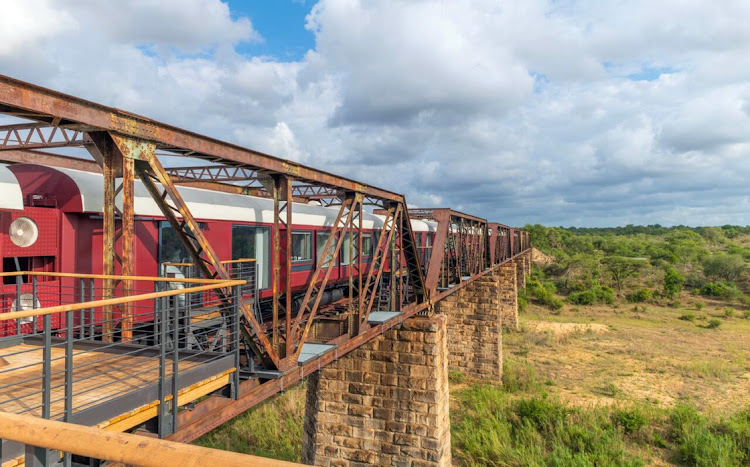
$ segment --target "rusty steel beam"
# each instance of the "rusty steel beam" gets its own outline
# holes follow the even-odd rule
[[[26,149],[33,149],[63,147],[78,146],[83,146],[85,142],[84,137],[84,133],[78,128],[69,128],[58,126],[53,126],[42,123],[25,123],[0,126],[0,151]]]
[[[93,131],[97,130],[117,133],[133,138],[154,141],[157,145],[157,149],[191,157],[234,166],[239,165],[251,169],[290,176],[296,179],[339,188],[397,202],[406,202],[402,195],[283,159],[204,136],[117,109],[88,101],[8,77],[0,74],[0,113],[33,120],[55,126],[81,125]]]
[[[72,169],[102,174],[102,167],[94,161],[80,158],[72,157],[34,150],[9,150],[5,151],[0,151],[0,162],[36,164]]]
[[[168,174],[164,170],[153,152],[149,152],[140,156],[146,164],[136,168],[143,183],[173,228],[192,257],[194,262],[205,277],[210,278],[218,277],[226,280],[230,279],[229,274],[201,230]],[[239,304],[243,315],[250,327],[249,331],[243,327],[247,337],[256,336],[259,348],[255,348],[256,354],[266,363],[278,368],[279,360],[278,353],[274,348],[248,305],[243,302]],[[162,186],[163,192],[158,191],[155,182]]]
[[[311,278],[301,305],[293,322],[289,338],[294,337],[296,346],[293,353],[286,358],[292,358],[295,364],[318,310],[322,296],[322,292],[325,288],[338,258],[346,233],[350,232],[354,214],[362,200],[362,194],[356,193],[348,196],[343,200],[337,216],[321,254],[321,258]],[[302,329],[302,320],[307,315],[307,321]]]

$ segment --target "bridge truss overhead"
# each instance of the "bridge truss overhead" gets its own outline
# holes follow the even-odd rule
[[[20,119],[25,123],[0,126],[0,160],[45,164],[99,172],[104,175],[104,275],[111,278],[119,271],[124,279],[107,279],[104,299],[129,294],[134,250],[134,181],[140,179],[192,258],[192,264],[206,279],[227,281],[233,278],[203,233],[179,190],[186,186],[273,199],[272,249],[271,260],[272,319],[262,324],[249,304],[240,302],[242,340],[248,369],[233,398],[214,396],[203,401],[192,410],[180,412],[171,439],[190,441],[416,314],[429,314],[438,300],[521,252],[529,240],[525,232],[489,224],[486,220],[447,209],[409,210],[403,195],[171,126],[137,115],[0,75],[0,114]],[[292,257],[292,218],[295,202],[314,202],[339,210],[320,257],[327,258],[316,266],[302,300],[295,306],[291,285]],[[332,350],[302,362],[303,346],[314,332],[324,309],[320,299],[330,277],[330,265],[343,253],[345,237],[356,239],[348,244],[352,270],[362,273],[349,276],[348,297],[334,305],[349,324],[342,334],[325,336]],[[369,209],[386,217],[367,266],[362,259],[363,213]],[[436,237],[429,253],[424,245],[418,245],[410,223],[412,218],[437,221]],[[97,162],[37,151],[54,148],[81,148]],[[119,315],[123,316],[121,338],[126,343],[131,337],[128,304],[119,302]],[[230,290],[217,290],[217,299],[226,303],[236,300]],[[372,314],[387,311],[396,318],[373,323]],[[387,310],[377,308],[383,293],[390,295]],[[113,309],[104,309],[104,317],[113,317]],[[122,210],[114,201],[122,197]]]

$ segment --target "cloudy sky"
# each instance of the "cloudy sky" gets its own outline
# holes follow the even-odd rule
[[[691,225],[750,224],[750,4],[745,0],[576,1],[560,0],[376,0],[117,0],[4,0],[0,24],[0,73],[40,84],[407,194],[410,205],[447,206],[504,223],[591,226],[636,224]]]

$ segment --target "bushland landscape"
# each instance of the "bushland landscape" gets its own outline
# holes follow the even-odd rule
[[[750,278],[746,267],[750,256],[750,228],[735,226],[689,228],[685,227],[553,228],[527,224],[536,250],[533,272],[519,298],[521,330],[504,333],[504,373],[501,385],[476,385],[463,380],[459,373],[450,374],[453,463],[460,465],[658,465],[732,466],[750,464]],[[198,444],[289,460],[299,460],[304,412],[305,387],[300,384],[198,440]]]

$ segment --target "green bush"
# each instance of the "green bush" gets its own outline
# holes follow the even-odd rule
[[[586,290],[588,291],[576,292],[571,293],[568,297],[568,301],[571,303],[581,305],[593,305],[596,301],[596,296],[592,290]]]
[[[714,318],[709,320],[706,326],[709,329],[714,329],[719,328],[722,323],[719,319]]]
[[[719,423],[717,427],[717,432],[727,436],[734,440],[735,444],[743,451],[744,462],[750,462],[750,408],[749,408],[734,415],[727,420]]]
[[[678,318],[678,319],[691,322],[695,321],[696,317],[697,316],[693,313],[691,312],[687,312],[683,314]]]
[[[517,303],[519,312],[523,312],[527,309],[528,305],[528,302],[526,296],[519,294],[517,299]]]
[[[724,309],[724,313],[725,317],[730,318],[731,318],[735,317],[736,313],[735,309],[731,307],[725,307]]]
[[[685,281],[684,277],[677,272],[674,268],[670,267],[665,272],[663,291],[665,295],[670,298],[673,297],[682,290],[683,285]]]
[[[617,409],[612,414],[612,419],[616,426],[620,427],[626,434],[634,434],[641,430],[647,423],[648,419],[642,411],[636,408],[633,408],[629,410]]]
[[[706,296],[716,297],[724,299],[731,299],[741,297],[742,293],[733,282],[711,282],[704,285],[700,290],[700,294]]]
[[[615,300],[613,291],[610,287],[601,285],[597,283],[593,283],[589,289],[587,290],[571,293],[568,297],[568,302],[579,305],[591,305],[599,303],[604,304],[612,304]]]
[[[718,254],[709,257],[704,260],[702,264],[704,273],[707,277],[721,280],[732,281],[740,279],[743,275],[746,268],[744,259],[739,255],[734,255]]]
[[[550,282],[541,282],[534,280],[527,283],[526,289],[529,296],[533,297],[536,302],[553,310],[561,309],[564,305],[563,301],[555,296],[556,288],[554,284]]]
[[[672,410],[669,418],[670,426],[670,434],[675,444],[680,463],[695,466],[737,466],[742,465],[746,455],[738,446],[733,436],[721,431],[735,432],[726,425],[723,431],[720,426],[712,429],[705,418],[701,417],[693,406],[679,405]],[[743,432],[739,429],[738,438],[742,438]]]
[[[520,399],[516,401],[511,405],[511,409],[516,417],[513,421],[517,426],[521,426],[526,423],[530,423],[540,431],[552,431],[558,423],[565,423],[569,410],[558,402],[554,402],[545,397],[533,397],[526,399]]]
[[[632,303],[638,303],[645,302],[649,300],[653,297],[651,290],[647,289],[640,289],[631,293],[626,296],[627,300]]]

